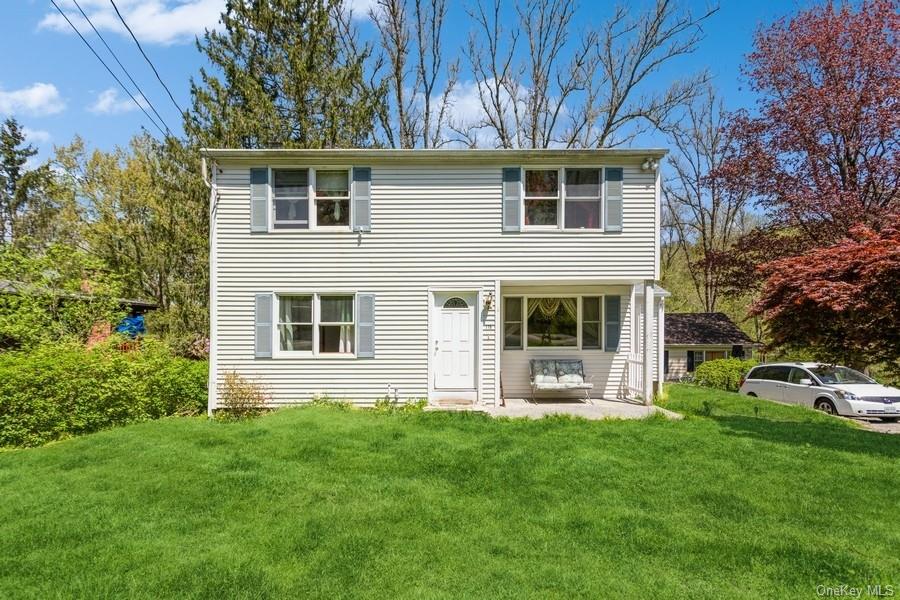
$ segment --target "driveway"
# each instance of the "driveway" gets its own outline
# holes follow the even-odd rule
[[[900,434],[900,422],[886,422],[875,419],[870,420],[864,419],[858,419],[864,428],[874,431],[892,434]]]

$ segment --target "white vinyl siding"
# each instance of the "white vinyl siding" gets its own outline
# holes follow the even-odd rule
[[[654,278],[655,240],[654,173],[641,171],[638,164],[624,164],[624,231],[611,236],[601,230],[577,231],[526,231],[504,235],[502,228],[502,172],[503,164],[479,166],[371,164],[371,231],[360,233],[345,229],[276,230],[261,234],[250,232],[250,167],[266,166],[247,161],[219,162],[217,180],[215,299],[217,312],[216,360],[218,380],[233,369],[266,385],[276,405],[309,401],[316,393],[370,404],[393,388],[401,399],[426,397],[428,389],[428,334],[429,287],[494,294],[498,280],[631,281]],[[254,358],[254,297],[259,292],[288,293],[296,290],[316,290],[352,294],[360,289],[375,295],[374,357],[364,359],[339,356]],[[479,341],[479,398],[490,404],[498,399],[496,368],[500,359],[496,339],[501,301],[499,294],[489,311],[477,308],[483,332]],[[598,394],[615,396],[627,352],[628,319],[622,317],[622,348],[616,353],[586,350],[586,372],[597,375]],[[527,362],[507,365],[503,351],[503,382],[508,396],[527,387]],[[623,313],[629,309],[628,288],[621,288]],[[525,358],[534,354],[514,351]],[[286,159],[283,166],[296,166]]]

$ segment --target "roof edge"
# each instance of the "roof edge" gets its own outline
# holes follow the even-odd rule
[[[209,158],[254,159],[259,158],[318,158],[345,159],[357,157],[371,159],[399,159],[420,161],[437,160],[447,160],[460,162],[492,160],[523,160],[590,158],[603,157],[626,158],[647,158],[660,159],[669,152],[664,148],[633,148],[559,149],[381,149],[363,148],[341,149],[293,149],[287,148],[265,149],[217,148],[200,148],[201,156]]]

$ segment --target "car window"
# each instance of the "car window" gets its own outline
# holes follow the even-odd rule
[[[774,366],[776,367],[771,367],[772,371],[770,379],[777,381],[788,382],[791,369],[792,368],[784,366]]]
[[[747,374],[747,379],[761,379],[761,374],[765,368],[763,367],[755,367],[749,371],[748,376]]]
[[[802,379],[812,379],[810,375],[804,370],[799,368],[792,368],[790,372],[789,382],[793,384],[800,384]]]
[[[754,374],[754,378],[773,381],[788,382],[791,370],[791,367],[785,366],[768,366],[760,368],[760,373]]]
[[[868,384],[875,383],[875,381],[859,372],[846,367],[838,366],[818,365],[813,371],[824,384]]]

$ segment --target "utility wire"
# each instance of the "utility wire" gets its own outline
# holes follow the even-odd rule
[[[88,16],[79,4],[77,0],[72,0],[75,5],[94,32],[112,56],[116,62],[136,89],[138,94],[144,99],[154,114],[169,133],[171,136],[171,129],[157,110],[149,98],[143,91],[139,85],[130,74],[128,70],[122,63]]]
[[[119,78],[99,55],[82,34],[58,5],[55,0],[49,0],[79,37],[106,69],[115,80],[144,114],[154,125],[160,132],[164,138],[169,135],[163,129],[153,118],[137,100],[134,96],[122,82]]]
[[[110,1],[118,17],[129,33],[146,61],[150,66],[160,83],[164,88],[170,99],[182,116],[186,113],[178,104],[169,88],[163,80],[153,63],[145,52],[135,35],[125,20],[116,4],[113,0]]]

